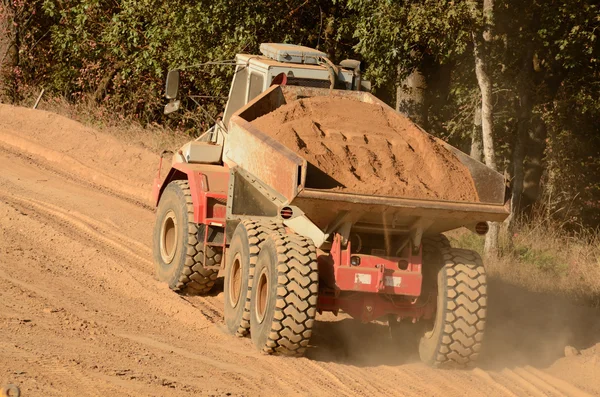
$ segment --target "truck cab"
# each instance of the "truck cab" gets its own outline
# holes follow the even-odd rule
[[[290,44],[272,43],[263,43],[260,47],[261,55],[237,54],[235,60],[235,70],[226,106],[222,119],[218,119],[214,126],[194,141],[186,143],[174,156],[173,163],[221,164],[222,160],[222,150],[230,118],[236,112],[273,85],[299,86],[347,90],[370,91],[370,83],[361,79],[360,62],[355,60],[345,60],[335,66],[327,57],[325,53],[308,47]],[[167,76],[166,95],[169,102],[165,107],[165,115],[179,110],[180,104],[178,98],[179,70],[171,70]]]
[[[345,60],[338,66],[333,65],[327,58],[325,53],[306,47],[288,44],[264,43],[260,46],[261,55],[240,54],[236,55],[236,67],[223,120],[226,126],[230,117],[234,113],[272,85],[304,86],[318,88],[332,88],[350,90],[370,90],[370,83],[361,80],[359,61]]]
[[[318,88],[334,88],[338,89],[370,91],[370,83],[361,79],[360,62],[355,60],[345,60],[336,66],[327,58],[327,54],[311,48],[292,44],[264,43],[260,46],[261,55],[237,54],[235,60],[235,70],[223,119],[225,127],[233,114],[272,85],[283,85],[302,86]],[[167,77],[166,90],[166,96],[170,102],[165,107],[165,114],[171,113],[179,109],[179,101],[177,101],[179,78],[179,70],[172,70]]]

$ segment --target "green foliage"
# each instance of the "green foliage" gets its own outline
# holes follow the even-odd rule
[[[355,50],[370,64],[366,74],[376,85],[383,85],[397,81],[398,73],[405,75],[420,65],[424,56],[431,56],[439,63],[445,63],[462,54],[468,49],[471,41],[471,31],[476,25],[468,2],[453,2],[426,0],[409,2],[394,0],[367,1],[363,0],[346,0],[347,7],[357,13],[359,17],[352,20],[355,25],[355,36],[359,41]]]
[[[326,30],[314,20],[320,20],[335,27],[335,19],[339,17],[337,7],[330,2],[312,3],[300,0],[286,2],[270,1],[165,1],[147,0],[141,1],[125,0],[115,1],[93,0],[44,0],[44,12],[55,22],[52,28],[52,47],[56,55],[56,62],[52,68],[52,88],[76,98],[91,93],[120,115],[136,117],[145,123],[153,121],[165,121],[160,114],[164,80],[167,70],[206,62],[233,59],[236,53],[244,52],[257,53],[260,42],[269,41],[314,45],[320,42],[320,32],[324,36],[323,43],[332,54],[343,53],[351,48],[336,45],[335,40],[344,34],[333,29]],[[222,65],[186,72],[183,89],[199,95],[220,97],[226,96],[233,70],[231,66]],[[208,105],[214,115],[223,108],[223,101],[206,100],[203,105]]]

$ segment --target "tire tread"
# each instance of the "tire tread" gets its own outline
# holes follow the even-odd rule
[[[472,363],[479,355],[485,327],[487,304],[487,292],[485,271],[481,259],[477,253],[469,250],[448,247],[441,249],[444,265],[440,271],[445,273],[441,279],[446,280],[444,301],[446,304],[442,312],[442,318],[436,321],[443,321],[442,331],[438,338],[435,357],[431,358],[429,364],[437,367],[452,363],[464,366]]]

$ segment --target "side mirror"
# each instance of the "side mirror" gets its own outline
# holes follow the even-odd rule
[[[177,68],[168,72],[166,80],[165,97],[170,100],[176,99],[178,94],[179,84],[179,80],[180,72]]]

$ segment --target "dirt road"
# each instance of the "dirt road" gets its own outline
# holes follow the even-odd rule
[[[522,291],[497,281],[490,286],[490,318],[488,337],[480,368],[469,370],[433,370],[419,363],[415,357],[402,357],[391,348],[385,326],[376,324],[360,325],[349,319],[338,320],[328,315],[320,318],[308,357],[297,359],[266,356],[254,350],[249,340],[225,335],[222,324],[223,296],[220,288],[210,297],[180,297],[155,280],[150,247],[154,210],[144,203],[144,188],[150,185],[153,174],[145,159],[154,157],[139,147],[134,162],[106,164],[118,151],[129,153],[133,150],[98,132],[82,138],[80,126],[60,127],[60,120],[43,112],[34,113],[0,106],[0,386],[12,383],[20,386],[23,396],[88,396],[121,395],[142,396],[335,395],[462,396],[466,395],[571,396],[600,395],[600,324],[598,312]],[[583,349],[581,356],[563,357],[566,344]],[[125,183],[141,171],[149,177],[132,188]],[[42,156],[37,149],[52,145],[53,156]],[[45,135],[39,131],[58,127],[61,134]],[[77,143],[61,150],[60,140]],[[26,117],[22,123],[5,121]],[[43,118],[36,126],[35,117]]]

